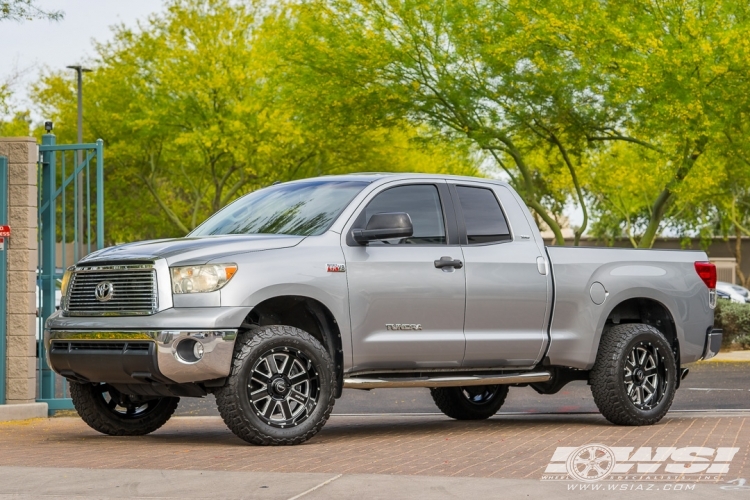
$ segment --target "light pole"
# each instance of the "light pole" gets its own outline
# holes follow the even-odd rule
[[[75,238],[78,240],[77,259],[74,257],[76,261],[85,255],[84,233],[85,235],[84,225],[83,202],[84,197],[83,188],[84,185],[83,170],[77,177],[77,186],[78,196],[76,201],[77,207],[77,219],[78,233]],[[77,76],[77,141],[80,145],[83,141],[83,96],[82,92],[83,76],[83,72],[91,72],[91,70],[80,65],[71,65],[66,68],[76,70]],[[76,166],[80,165],[83,160],[82,151],[78,149],[77,156]],[[63,268],[67,267],[67,263],[63,263]],[[63,241],[63,246],[67,243]]]

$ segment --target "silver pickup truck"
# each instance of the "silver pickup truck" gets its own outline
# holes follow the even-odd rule
[[[542,394],[554,394],[572,380],[587,380],[599,410],[612,424],[646,425],[658,422],[668,410],[688,364],[717,354],[722,332],[713,329],[716,271],[704,252],[590,248],[546,247],[529,211],[515,191],[503,182],[474,178],[425,175],[364,174],[318,178],[274,185],[249,194],[216,213],[186,237],[121,245],[94,252],[66,271],[62,288],[62,308],[46,321],[45,342],[49,366],[70,381],[71,398],[84,421],[98,431],[113,435],[142,435],[160,428],[174,412],[180,397],[202,397],[213,392],[225,424],[244,441],[260,445],[297,444],[311,438],[322,428],[344,388],[367,389],[407,387],[428,387],[438,408],[453,419],[486,419],[501,408],[511,386],[530,387]]]

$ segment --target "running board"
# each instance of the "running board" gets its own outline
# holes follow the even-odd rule
[[[521,384],[545,382],[551,379],[551,374],[547,372],[532,372],[501,375],[486,375],[431,377],[407,378],[359,378],[353,377],[344,379],[344,388],[361,389],[392,388],[421,387],[427,388],[477,386],[486,385],[511,384]]]

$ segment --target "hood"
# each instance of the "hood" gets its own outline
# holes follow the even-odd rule
[[[169,265],[178,264],[192,265],[204,264],[210,261],[242,253],[291,247],[300,243],[305,238],[302,236],[255,234],[251,235],[225,235],[202,237],[191,237],[145,241],[114,246],[93,252],[80,261],[80,265],[110,262],[114,263],[130,261],[152,261],[156,259],[163,258],[167,260]]]

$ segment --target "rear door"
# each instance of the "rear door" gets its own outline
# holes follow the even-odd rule
[[[546,326],[551,296],[551,283],[545,258],[535,241],[528,221],[511,191],[504,186],[479,183],[458,183],[449,185],[454,200],[465,264],[467,294],[464,332],[467,341],[463,367],[520,367],[533,365],[540,359],[547,340]]]
[[[369,196],[342,236],[348,279],[354,370],[461,367],[465,346],[464,333],[465,277],[463,267],[436,267],[435,261],[445,258],[463,261],[451,199],[445,180],[427,182],[401,181],[389,184]],[[372,214],[405,211],[412,219],[414,234],[410,238],[373,242],[367,245],[359,245],[350,237],[352,229],[364,228]]]

